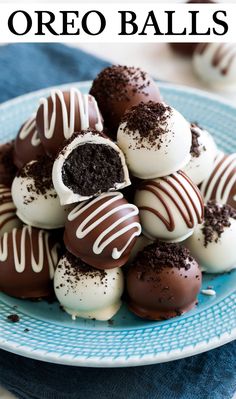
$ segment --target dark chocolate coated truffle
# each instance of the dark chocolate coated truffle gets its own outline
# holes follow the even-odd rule
[[[19,131],[15,140],[13,157],[15,165],[20,169],[29,162],[37,159],[41,156],[45,154],[45,151],[40,139],[37,131],[36,124],[35,115],[32,115],[21,127]]]
[[[99,131],[103,131],[103,121],[95,99],[93,96],[84,94],[75,88],[71,88],[69,91],[53,90],[48,98],[42,98],[40,101],[40,105],[36,117],[36,122],[41,141],[48,155],[55,156],[61,148],[65,140],[67,140],[76,132],[90,128],[95,129]]]
[[[53,291],[53,286],[52,282],[55,270],[60,256],[59,252],[60,246],[51,234],[42,230],[35,229],[25,225],[22,229],[15,229],[10,233],[6,233],[0,239],[0,291],[12,296],[20,298],[42,298],[51,295]]]
[[[71,253],[78,257],[91,266],[100,269],[109,269],[122,266],[127,262],[130,252],[135,243],[137,238],[141,233],[141,227],[139,222],[138,211],[136,206],[127,202],[119,192],[112,192],[103,194],[89,202],[85,202],[81,203],[74,208],[69,215],[65,228],[64,242],[67,248]]]
[[[161,101],[161,98],[159,90],[156,84],[148,74],[142,70],[137,68],[118,65],[114,65],[106,68],[100,72],[94,81],[90,92],[96,99],[103,116],[105,125],[108,130],[108,134],[114,139],[116,139],[117,130],[122,117],[127,109],[142,102],[152,101],[157,102]]]
[[[201,273],[199,266],[195,259],[191,256],[189,251],[185,248],[176,244],[169,244],[158,241],[146,247],[140,252],[129,267],[127,274],[127,283],[128,305],[129,309],[137,315],[142,318],[153,320],[159,320],[168,319],[182,314],[192,309],[197,304],[197,296],[199,292],[202,280]]]
[[[12,141],[7,143],[0,145],[0,184],[7,185],[5,186],[10,187],[15,176],[17,172],[17,169],[13,161],[14,141]]]

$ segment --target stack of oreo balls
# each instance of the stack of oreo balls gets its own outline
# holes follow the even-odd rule
[[[47,98],[42,98],[36,111],[21,127],[14,142],[5,144],[0,150],[0,291],[19,298],[46,298],[54,292],[63,309],[74,319],[80,317],[107,321],[117,313],[124,298],[130,311],[142,318],[154,320],[164,320],[184,313],[195,307],[202,280],[202,271],[219,273],[232,269],[236,263],[236,257],[232,249],[232,241],[236,236],[236,214],[235,207],[236,185],[236,155],[225,155],[219,152],[211,135],[203,128],[186,120],[179,112],[163,100],[156,84],[145,72],[138,68],[115,65],[102,70],[92,83],[90,94],[83,94],[75,87],[66,90],[54,89]]]

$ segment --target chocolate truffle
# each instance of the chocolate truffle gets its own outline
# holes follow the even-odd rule
[[[59,245],[50,234],[42,230],[35,229],[25,225],[22,229],[15,229],[10,233],[6,233],[0,239],[0,290],[9,295],[20,298],[41,298],[49,296],[53,291],[52,279],[54,275],[54,271],[59,259]]]
[[[37,160],[40,156],[44,155],[45,152],[38,134],[36,126],[35,114],[33,114],[21,127],[19,131],[15,140],[13,157],[15,165],[20,169],[29,162],[33,160]]]
[[[3,184],[9,187],[10,187],[15,176],[17,172],[17,169],[13,161],[14,141],[12,141],[7,143],[0,145],[0,184]]]
[[[130,184],[128,168],[127,168],[124,155],[117,145],[104,135],[97,131],[87,130],[79,133],[75,133],[58,155],[54,163],[53,170],[53,180],[54,186],[59,196],[61,204],[64,205],[86,200],[103,192],[118,190],[123,188]]]
[[[147,102],[149,103],[142,103],[128,110],[124,116],[118,130],[117,139],[117,143],[124,153],[130,171],[133,175],[142,179],[154,178],[168,175],[184,167],[190,161],[190,151],[192,140],[190,125],[180,113],[173,108],[163,103]]]
[[[155,102],[161,101],[161,97],[157,85],[147,73],[138,68],[116,65],[114,65],[101,71],[93,82],[90,92],[96,99],[103,115],[105,124],[109,133],[113,139],[116,139],[118,126],[122,117],[127,109],[142,102],[154,101]]]
[[[209,176],[213,168],[215,158],[216,158],[218,151],[217,147],[212,136],[204,129],[195,124],[191,123],[192,141],[192,146],[190,151],[191,155],[191,159],[189,163],[182,169],[191,179],[194,183],[198,185],[205,179]]]
[[[201,285],[201,273],[197,261],[191,256],[189,251],[185,248],[176,244],[166,244],[158,241],[150,245],[140,252],[128,269],[127,276],[127,284],[128,306],[130,310],[140,317],[151,320],[159,320],[168,319],[182,314],[194,308],[197,303],[197,298]]]
[[[74,208],[69,215],[65,228],[64,242],[67,248],[70,252],[90,265],[99,269],[108,269],[123,266],[127,261],[131,250],[135,243],[137,238],[141,233],[141,227],[139,222],[138,211],[136,206],[127,202],[119,192],[105,193],[98,197],[90,201],[81,203]]]
[[[212,171],[208,178],[204,180],[200,187],[201,192],[206,204],[210,200],[214,200],[219,203],[223,204],[227,204],[231,206],[236,210],[236,153],[230,155],[226,155],[222,153],[219,153],[216,158]]]
[[[64,141],[70,138],[74,132],[91,128],[99,131],[103,131],[103,121],[95,99],[93,96],[81,93],[78,89],[72,87],[69,91],[53,90],[48,98],[42,98],[40,101],[40,105],[37,113],[36,120],[37,128],[39,132],[41,140],[47,154],[55,156],[63,145]]]
[[[22,224],[20,220],[16,215],[16,208],[13,202],[10,188],[7,187],[3,185],[0,185],[0,236],[2,236],[5,232],[9,232],[13,230],[13,228],[17,228],[21,227]]]
[[[206,84],[213,87],[227,89],[235,89],[236,81],[236,43],[200,43],[196,48],[193,57],[193,67],[195,72],[200,79]]]
[[[68,252],[60,260],[55,272],[54,283],[54,289],[58,300],[65,311],[71,315],[73,319],[80,317],[104,321],[108,320],[117,313],[121,305],[121,298],[124,286],[123,275],[122,270],[117,268],[105,271],[95,269],[85,263],[80,259],[75,257]]]
[[[182,241],[192,234],[197,225],[203,221],[203,200],[198,188],[183,172],[180,171],[172,175],[156,179],[145,181],[139,186],[135,196],[135,203],[139,209],[141,223],[144,235],[153,240],[160,239],[165,241],[176,242]]]
[[[15,178],[12,185],[12,195],[14,203],[17,209],[17,216],[25,223],[37,228],[56,229],[64,227],[66,219],[70,209],[69,207],[62,207],[57,194],[53,186],[52,179],[52,172],[53,160],[45,156],[36,161],[32,161],[24,166],[19,172]]]
[[[186,241],[186,245],[190,250],[193,256],[198,260],[202,270],[208,273],[224,273],[236,268],[236,253],[235,249],[236,241],[236,210],[228,205],[223,205],[213,202],[209,202],[205,208],[205,217],[202,225],[197,226],[192,236]]]

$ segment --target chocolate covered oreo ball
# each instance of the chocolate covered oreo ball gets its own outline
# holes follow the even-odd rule
[[[56,229],[64,227],[70,208],[61,206],[58,196],[53,186],[52,179],[52,172],[53,160],[45,156],[39,160],[30,162],[21,169],[15,178],[12,185],[12,195],[14,203],[17,209],[17,216],[25,223],[34,227],[48,229]]]
[[[54,163],[53,170],[53,180],[54,186],[59,196],[61,204],[64,205],[86,200],[103,192],[118,190],[130,185],[129,174],[124,155],[117,145],[104,135],[97,131],[87,130],[73,135],[58,155]]]
[[[64,242],[67,248],[70,252],[90,265],[99,269],[108,269],[123,266],[127,261],[131,250],[135,243],[137,238],[141,233],[141,227],[139,221],[137,206],[128,203],[118,191],[113,193],[106,193],[90,201],[81,203],[74,208],[70,213],[65,228]]]
[[[95,269],[67,252],[60,260],[55,272],[54,283],[54,289],[58,300],[66,312],[71,315],[73,319],[80,317],[104,321],[108,320],[116,314],[121,305],[121,297],[123,292],[124,284],[122,270],[117,268],[110,270],[101,270]]]
[[[9,232],[13,230],[13,228],[17,228],[21,227],[22,224],[20,220],[16,215],[16,208],[13,202],[10,188],[7,187],[3,185],[0,185],[0,236],[2,236],[5,232]]]
[[[200,186],[200,190],[204,199],[206,204],[209,200],[214,200],[218,203],[223,204],[227,204],[231,206],[236,210],[236,153],[228,155],[220,153],[216,157],[212,171],[206,179],[205,179]]]
[[[194,70],[197,75],[204,83],[213,87],[221,88],[230,90],[235,89],[236,83],[236,43],[200,43],[196,48],[193,57],[193,66]]]
[[[201,273],[197,261],[191,256],[189,251],[185,248],[176,244],[166,244],[158,241],[150,245],[140,252],[129,267],[127,274],[127,292],[128,298],[127,300],[129,309],[139,317],[151,320],[159,320],[168,319],[182,314],[194,308],[197,303],[197,298],[201,285]]]
[[[6,185],[6,186],[10,187],[15,176],[17,172],[17,169],[13,161],[14,141],[12,141],[7,143],[0,145],[0,184]]]
[[[77,88],[72,88],[67,91],[62,91],[58,89],[51,91],[50,97],[41,99],[36,118],[37,128],[39,132],[41,141],[48,155],[55,156],[63,145],[64,141],[68,139],[76,132],[90,128],[95,129],[99,131],[103,131],[103,121],[95,99],[92,95],[82,94]]]
[[[113,139],[116,139],[118,126],[122,117],[127,109],[142,102],[154,101],[157,102],[162,100],[157,86],[151,77],[144,71],[138,68],[116,65],[114,65],[101,71],[93,82],[90,92],[96,99],[103,115],[105,124],[109,133]]]
[[[14,149],[13,156],[14,162],[18,169],[21,169],[24,165],[33,160],[37,160],[41,156],[45,154],[45,152],[40,140],[38,132],[36,126],[35,114],[33,114],[22,126],[19,131],[15,140],[14,145]]]
[[[49,296],[53,293],[53,286],[52,282],[55,269],[59,259],[59,254],[60,246],[50,234],[42,230],[35,229],[25,225],[22,229],[15,229],[10,233],[6,233],[0,239],[0,291],[12,296],[19,298],[41,298]]]
[[[204,210],[203,200],[198,188],[183,172],[180,171],[172,175],[156,179],[144,181],[138,188],[135,195],[135,203],[139,209],[143,234],[152,240],[158,239],[166,241],[175,242],[182,241],[192,234],[197,225],[203,221],[203,208]]]
[[[181,114],[173,108],[163,103],[147,102],[149,103],[142,103],[128,110],[124,116],[118,130],[117,139],[117,143],[125,155],[130,172],[135,176],[144,179],[155,178],[168,175],[184,167],[190,161],[190,151],[192,140],[191,130],[189,124]]]
[[[235,249],[236,241],[236,210],[228,205],[223,205],[213,202],[209,202],[205,208],[205,215],[204,222],[196,228],[192,236],[186,241],[186,245],[190,250],[194,257],[198,260],[202,270],[208,273],[224,273],[236,268],[236,253]]]
[[[208,132],[197,125],[192,123],[191,126],[192,140],[192,144],[190,152],[191,156],[190,162],[182,169],[191,179],[195,184],[199,184],[211,174],[213,167],[215,158],[216,158],[218,150],[213,138]]]

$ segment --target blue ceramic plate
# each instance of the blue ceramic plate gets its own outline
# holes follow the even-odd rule
[[[205,275],[202,287],[213,286],[217,294],[213,297],[200,294],[198,307],[185,315],[168,321],[158,322],[144,321],[129,313],[124,305],[111,323],[80,319],[72,321],[69,316],[60,310],[58,303],[50,304],[44,301],[37,303],[16,299],[0,294],[0,347],[4,349],[24,356],[55,363],[93,367],[110,367],[142,365],[168,361],[193,355],[222,345],[236,338],[236,271],[218,276]],[[221,149],[227,152],[236,151],[236,108],[218,99],[200,91],[161,83],[160,87],[165,100],[175,107],[190,120],[198,122],[212,133]],[[0,106],[1,141],[6,141],[14,137],[19,127],[36,108],[40,97],[48,94],[48,89],[17,98]],[[6,321],[7,315],[17,313],[20,317],[20,322],[13,324]],[[75,83],[82,91],[88,91],[90,83]]]

